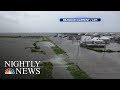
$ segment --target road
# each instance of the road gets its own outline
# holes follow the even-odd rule
[[[67,52],[68,55],[70,59],[68,59],[76,64],[90,76],[91,78],[96,79],[120,79],[120,53],[101,53],[93,51],[80,47],[79,48],[79,43],[77,41],[73,42],[70,40],[65,39],[67,38],[51,37],[50,37],[53,42],[54,42],[66,52]]]

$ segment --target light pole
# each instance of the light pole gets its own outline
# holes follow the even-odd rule
[[[80,46],[80,41],[78,39],[78,45],[77,56],[79,56],[79,52]]]
[[[105,55],[106,49],[106,43],[108,42],[105,41],[104,51],[103,56]]]

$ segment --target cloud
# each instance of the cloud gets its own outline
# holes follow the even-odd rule
[[[120,32],[120,24],[119,26],[120,20],[120,11],[0,11],[0,32],[112,32],[117,31],[115,32]],[[74,18],[75,17],[87,17],[100,18],[103,20],[100,22],[73,22],[69,22],[65,23],[63,22],[59,22],[59,19],[62,18],[70,18],[70,17]]]

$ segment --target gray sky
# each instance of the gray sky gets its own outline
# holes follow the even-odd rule
[[[120,32],[120,11],[0,11],[0,33],[4,33],[9,32],[13,33],[26,32]],[[102,21],[100,22],[60,22],[59,19],[62,18],[76,18],[78,17],[84,17],[97,18],[101,18]]]

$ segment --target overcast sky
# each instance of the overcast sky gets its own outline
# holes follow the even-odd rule
[[[120,32],[120,11],[0,11],[0,33],[4,33],[9,32],[14,33],[25,32],[29,33],[30,32]],[[76,18],[83,17],[97,18],[101,18],[101,22],[60,22],[59,19],[62,18]]]

